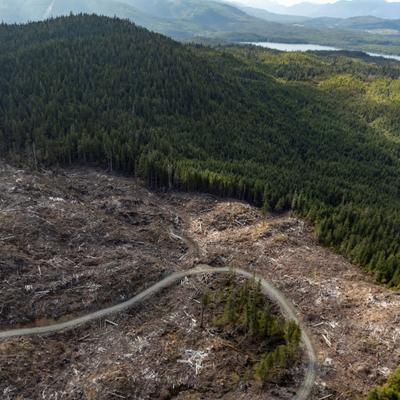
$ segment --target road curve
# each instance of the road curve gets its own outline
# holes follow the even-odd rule
[[[59,332],[71,329],[92,321],[106,317],[125,310],[142,301],[148,297],[180,280],[185,277],[207,273],[225,273],[234,271],[237,274],[247,278],[253,278],[260,280],[263,293],[274,302],[278,304],[285,317],[298,323],[301,328],[302,334],[302,342],[308,358],[307,370],[302,384],[295,396],[292,400],[307,400],[310,396],[315,382],[316,376],[317,363],[315,351],[307,331],[297,316],[295,309],[291,302],[277,288],[260,276],[253,274],[241,269],[237,269],[233,270],[227,267],[222,267],[214,268],[208,265],[201,264],[190,270],[173,273],[129,300],[119,304],[75,319],[52,325],[40,327],[26,328],[4,331],[0,332],[0,339],[5,339],[14,337],[25,336],[48,334]]]

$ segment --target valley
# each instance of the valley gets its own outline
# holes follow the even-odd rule
[[[384,379],[400,362],[398,325],[400,298],[397,294],[378,285],[341,257],[318,245],[309,224],[288,214],[264,216],[256,209],[241,202],[193,193],[148,191],[137,180],[93,169],[74,168],[42,173],[31,173],[1,164],[1,240],[6,251],[1,253],[2,277],[2,331],[18,327],[49,325],[65,317],[69,319],[124,301],[172,273],[186,271],[201,264],[207,264],[216,269],[223,267],[242,269],[272,282],[294,305],[314,344],[318,361],[318,369],[312,400],[329,395],[334,399],[356,398]],[[224,284],[224,276],[206,273],[185,278],[131,308],[66,332],[46,336],[3,339],[0,343],[2,364],[0,371],[0,388],[6,399],[23,398],[63,398],[162,398],[193,399],[205,397],[272,399],[290,398],[302,380],[302,367],[291,371],[290,386],[262,389],[246,377],[245,355],[234,351],[231,340],[218,336],[209,319],[204,330],[199,330],[199,297],[204,287],[217,289]],[[41,251],[49,234],[52,229],[52,248],[57,249],[57,257]],[[24,237],[36,240],[33,248]],[[145,383],[157,381],[157,387]],[[10,212],[15,223],[9,224]],[[167,382],[176,382],[175,389]],[[80,234],[74,234],[78,225]],[[62,250],[70,248],[68,255]]]
[[[399,56],[400,34],[399,27],[400,9],[396,2],[388,2],[381,0],[362,0],[340,1],[334,5],[297,4],[291,7],[285,7],[273,2],[265,2],[266,9],[248,7],[238,2],[219,0],[89,0],[2,0],[0,7],[0,22],[11,23],[25,23],[29,21],[39,21],[71,14],[90,14],[127,19],[152,31],[161,33],[184,42],[197,42],[209,44],[224,44],[249,41],[258,42],[268,41],[292,44],[304,43],[341,48],[350,51],[360,51]]]
[[[206,0],[194,8],[193,1],[132,1],[132,9],[118,2],[123,17],[141,7],[140,17],[158,25],[154,30],[181,38],[180,42],[138,26],[126,19],[85,14],[64,16],[25,24],[0,24],[0,397],[6,400],[188,399],[399,400],[400,389],[400,296],[400,108],[399,61],[369,56],[359,51],[285,52],[229,42],[262,40],[266,28],[278,35],[277,42],[330,44],[318,30],[258,20],[234,7]],[[339,22],[349,27],[345,39],[336,28],[330,32],[342,41],[352,40],[372,25],[385,29],[379,18],[359,18]],[[100,3],[107,16],[116,3],[74,0],[73,5],[86,14]],[[395,37],[387,40],[381,31],[377,45],[381,55],[397,45]],[[65,2],[55,1],[45,11],[64,14]],[[350,48],[374,51],[360,39]],[[177,14],[184,22],[179,30],[173,20]],[[323,21],[305,19],[302,23],[320,25]],[[242,28],[231,30],[239,20]]]

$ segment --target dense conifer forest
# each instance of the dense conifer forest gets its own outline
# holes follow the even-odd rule
[[[205,313],[212,315],[212,324],[218,333],[228,340],[234,338],[236,345],[251,355],[254,379],[262,384],[273,382],[277,382],[284,377],[288,369],[299,363],[301,356],[300,348],[301,334],[300,327],[293,321],[286,321],[271,309],[271,305],[266,299],[261,289],[261,283],[255,279],[239,284],[233,283],[234,273],[232,273],[225,287],[217,291],[203,293],[202,300],[201,327],[203,327],[203,318]]]
[[[0,154],[16,163],[30,163],[34,166],[80,163],[97,163],[111,170],[122,171],[145,179],[151,187],[201,191],[237,198],[264,208],[268,212],[292,211],[314,222],[320,240],[372,273],[378,281],[393,287],[400,288],[400,108],[400,66],[396,62],[349,53],[285,54],[252,47],[227,47],[214,49],[193,45],[184,45],[121,20],[94,16],[78,15],[24,25],[0,25]]]

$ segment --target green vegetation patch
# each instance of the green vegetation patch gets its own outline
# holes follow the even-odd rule
[[[301,332],[299,327],[294,321],[286,321],[274,308],[262,293],[260,282],[253,280],[238,284],[232,275],[223,288],[217,291],[205,292],[202,297],[202,310],[201,325],[204,326],[204,313],[212,326],[224,338],[232,342],[248,356],[250,372],[249,376],[263,384],[278,382],[287,375],[287,370],[300,363],[300,348]]]
[[[389,379],[387,383],[382,386],[371,391],[368,397],[368,400],[400,400],[400,369],[398,369]]]

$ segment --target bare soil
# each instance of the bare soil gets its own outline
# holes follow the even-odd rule
[[[116,317],[112,320],[98,322],[66,333],[44,337],[31,337],[4,341],[0,343],[0,391],[5,399],[110,399],[114,398],[131,399],[267,399],[291,399],[304,374],[304,368],[300,362],[280,379],[264,387],[254,382],[252,363],[257,354],[234,337],[216,327],[213,320],[220,310],[206,309],[204,317],[204,329],[200,327],[201,306],[200,299],[205,290],[215,292],[227,286],[227,277],[204,275],[199,277],[183,279],[179,284],[153,297],[150,301]]]
[[[400,294],[378,285],[358,267],[351,264],[342,257],[319,245],[309,224],[289,215],[264,217],[259,211],[248,205],[235,201],[226,201],[198,195],[175,194],[170,200],[174,204],[181,204],[191,221],[189,233],[199,245],[202,257],[212,264],[225,264],[254,271],[273,282],[296,306],[313,339],[319,359],[320,367],[314,399],[327,397],[331,399],[354,399],[362,397],[375,385],[382,382],[400,363]]]
[[[313,399],[357,399],[385,378],[400,362],[400,295],[377,285],[357,267],[317,243],[308,224],[289,215],[264,217],[257,209],[237,201],[218,199],[208,195],[173,193],[151,193],[135,180],[83,168],[52,173],[30,173],[0,164],[0,329],[38,324],[82,314],[127,299],[171,271],[187,269],[200,262],[218,266],[232,266],[254,271],[270,280],[294,302],[314,341],[320,362],[319,374]],[[155,297],[148,303],[108,322],[99,322],[59,335],[8,340],[0,342],[0,397],[6,399],[269,399],[290,399],[301,375],[300,369],[292,371],[284,385],[262,389],[249,379],[246,355],[237,351],[211,329],[198,330],[198,295],[200,288],[219,282],[205,277],[187,280]]]
[[[132,180],[105,174],[96,170],[85,171],[73,170],[57,174],[32,174],[5,166],[0,167],[0,328],[4,328],[34,325],[42,325],[65,316],[69,318],[126,300],[170,271],[187,267],[187,245],[173,236],[173,230],[180,228],[181,220],[172,210],[162,208],[157,197]]]

